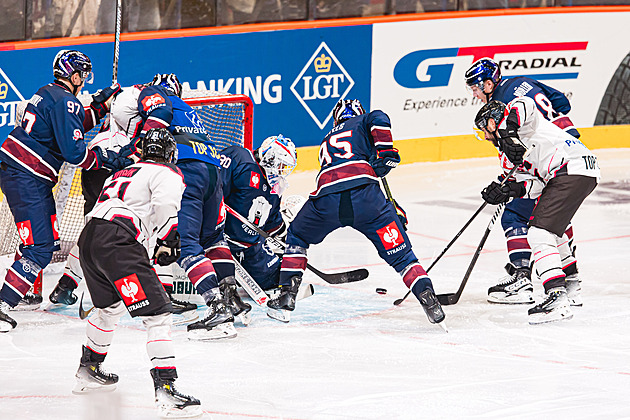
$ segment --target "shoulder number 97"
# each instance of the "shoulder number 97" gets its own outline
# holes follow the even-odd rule
[[[321,166],[329,165],[332,161],[332,158],[329,152],[328,147],[342,151],[343,153],[336,152],[331,155],[342,159],[349,159],[354,156],[352,149],[352,143],[340,139],[352,137],[352,130],[348,131],[342,132],[331,136],[328,140],[322,143],[319,150],[319,161]]]

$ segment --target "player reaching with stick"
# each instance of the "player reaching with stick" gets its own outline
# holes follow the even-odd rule
[[[287,236],[287,247],[283,258],[280,275],[280,295],[268,303],[269,308],[276,310],[267,314],[288,323],[290,311],[294,311],[297,292],[307,263],[307,249],[309,245],[319,243],[330,233],[340,227],[349,226],[364,234],[373,244],[381,257],[400,274],[404,282],[420,302],[431,323],[442,323],[445,315],[435,295],[431,281],[412,250],[401,219],[397,214],[394,204],[387,201],[380,188],[378,178],[384,176],[400,162],[399,152],[393,147],[389,117],[378,109],[367,114],[358,100],[342,100],[335,105],[333,112],[334,126],[322,141],[319,151],[321,169],[318,175],[316,188],[290,225]]]

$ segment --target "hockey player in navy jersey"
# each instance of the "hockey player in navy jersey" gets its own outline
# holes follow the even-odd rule
[[[235,337],[237,333],[233,326],[234,318],[227,302],[222,293],[212,261],[231,260],[231,254],[223,233],[225,221],[225,213],[219,168],[220,164],[219,155],[195,110],[181,99],[182,86],[175,74],[158,74],[149,85],[142,90],[138,99],[138,110],[143,122],[141,136],[152,128],[167,128],[174,136],[177,143],[178,157],[177,165],[183,174],[186,186],[179,215],[179,230],[181,237],[181,257],[178,262],[209,307],[202,320],[188,326],[189,338],[195,340],[219,339]]]
[[[490,58],[483,58],[474,62],[465,74],[466,85],[475,97],[486,103],[493,99],[507,104],[516,97],[527,96],[533,99],[537,108],[545,118],[575,138],[579,138],[579,133],[567,115],[571,109],[569,101],[563,93],[536,80],[526,77],[503,78],[498,64]],[[520,304],[533,303],[533,287],[531,279],[531,250],[527,240],[528,222],[536,203],[536,199],[517,198],[506,204],[501,220],[506,239],[508,254],[510,262],[506,266],[507,276],[496,285],[488,289],[488,301],[495,303]],[[573,254],[566,256],[563,265],[567,278],[569,298],[573,306],[582,306],[580,281],[578,277],[576,260]],[[507,174],[514,166],[499,149],[500,164]],[[570,223],[566,232],[572,244],[573,238],[572,228]]]
[[[88,149],[84,140],[84,133],[94,127],[107,112],[112,98],[120,89],[118,85],[106,88],[93,95],[91,105],[85,109],[76,97],[84,85],[92,81],[92,65],[89,58],[81,52],[73,50],[62,50],[55,57],[53,63],[54,81],[38,90],[28,102],[21,125],[15,127],[6,139],[0,143],[0,187],[6,198],[16,223],[21,242],[18,252],[19,257],[8,270],[0,294],[0,331],[5,332],[18,325],[6,312],[8,307],[14,307],[32,286],[41,270],[50,262],[53,252],[59,249],[55,204],[52,191],[62,164],[67,161],[84,169],[97,169],[103,167],[116,168],[121,165],[115,153],[98,148]]]
[[[600,178],[600,171],[596,158],[584,144],[547,120],[536,108],[535,100],[525,96],[516,98],[506,105],[494,100],[483,106],[475,118],[475,126],[483,132],[486,140],[490,141],[503,152],[508,160],[521,169],[515,173],[515,180],[509,180],[503,185],[493,182],[481,192],[483,199],[490,204],[498,204],[506,202],[513,198],[539,198],[530,219],[527,240],[532,250],[535,268],[544,285],[545,300],[528,310],[529,324],[535,324],[570,319],[572,315],[567,290],[567,274],[563,263],[572,253],[566,233],[566,228],[583,201],[595,188]],[[528,149],[530,155],[524,156]]]
[[[267,303],[270,309],[278,311],[277,317],[268,311],[269,316],[286,321],[285,315],[294,310],[297,292],[307,263],[307,248],[312,244],[318,244],[330,233],[340,227],[349,226],[364,234],[373,244],[381,257],[400,274],[405,284],[419,300],[431,323],[441,323],[445,316],[434,292],[432,283],[413,252],[402,221],[392,203],[387,201],[379,186],[379,177],[383,177],[400,162],[399,153],[393,146],[389,117],[379,109],[366,114],[359,101],[341,99],[333,109],[334,127],[324,138],[319,149],[319,158],[321,169],[316,180],[316,187],[289,227],[286,241],[287,248],[283,257],[280,276],[280,295]]]
[[[258,149],[253,152],[239,146],[231,146],[221,151],[222,168],[221,172],[224,200],[227,205],[272,236],[283,238],[287,228],[280,211],[281,196],[287,185],[286,177],[293,171],[297,163],[295,146],[293,141],[281,135],[266,138]],[[225,226],[225,232],[232,254],[264,291],[278,287],[281,259],[267,245],[265,240],[258,233],[247,227],[233,216],[228,213]],[[250,305],[241,301],[233,285],[228,292],[228,298],[232,312],[236,316],[251,309]],[[232,261],[227,260],[214,266],[220,279],[230,279],[230,285],[234,282],[234,265]]]
[[[177,228],[180,203],[185,186],[182,174],[174,164],[176,157],[176,143],[167,129],[151,129],[142,141],[141,161],[113,174],[107,180],[94,208],[87,216],[88,221],[79,239],[80,263],[86,275],[86,283],[95,306],[86,329],[86,343],[82,348],[82,355],[76,375],[76,385],[72,393],[79,394],[115,389],[118,375],[104,372],[101,367],[112,345],[117,321],[128,311],[132,317],[140,317],[147,331],[146,349],[152,365],[150,372],[154,384],[155,400],[159,415],[164,418],[201,416],[200,402],[195,398],[179,393],[174,386],[177,375],[174,350],[171,338],[172,308],[169,298],[161,284],[150,258],[158,265],[170,265],[179,258],[180,240]],[[157,246],[152,247],[153,238]]]

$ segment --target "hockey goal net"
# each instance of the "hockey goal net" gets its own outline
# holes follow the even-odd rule
[[[253,142],[253,103],[247,95],[232,95],[224,93],[200,90],[184,90],[183,95],[184,101],[196,110],[207,131],[209,136],[219,151],[231,145],[240,145],[252,150]],[[53,191],[56,203],[57,218],[61,249],[54,253],[52,263],[66,260],[69,252],[78,239],[84,224],[83,198],[81,186],[81,171],[74,166],[66,163],[61,168],[58,182]],[[0,255],[14,255],[19,245],[20,240],[12,214],[3,195],[0,205]],[[86,140],[90,141],[98,132],[100,127],[98,126],[86,133]]]

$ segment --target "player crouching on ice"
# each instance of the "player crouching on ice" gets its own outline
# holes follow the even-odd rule
[[[322,141],[319,152],[321,169],[317,177],[317,186],[289,227],[286,242],[287,246],[282,262],[280,276],[280,296],[268,302],[269,308],[279,311],[293,311],[299,286],[307,263],[307,249],[310,244],[318,244],[331,232],[341,227],[350,226],[362,233],[373,243],[381,257],[400,274],[405,284],[419,300],[431,323],[441,323],[446,317],[434,292],[432,282],[414,254],[409,240],[404,229],[404,222],[397,214],[395,206],[386,200],[379,184],[379,177],[383,177],[400,162],[399,152],[393,147],[389,117],[379,109],[366,114],[359,101],[341,99],[333,109],[334,127]]]
[[[494,181],[481,192],[484,201],[494,205],[507,202],[512,198],[539,198],[530,220],[527,240],[533,252],[534,267],[543,284],[546,296],[542,302],[528,310],[530,325],[573,318],[566,289],[566,276],[563,270],[563,262],[574,262],[565,230],[579,207],[596,186],[600,177],[597,159],[580,141],[544,118],[537,109],[534,100],[528,97],[518,97],[506,105],[498,101],[492,101],[483,106],[475,118],[475,126],[484,133],[486,139],[500,149],[513,164],[519,166],[514,180],[509,180],[502,186]]]
[[[185,188],[182,174],[174,164],[176,157],[176,144],[172,135],[164,128],[149,130],[142,142],[141,161],[113,174],[107,181],[96,206],[87,216],[88,221],[79,239],[80,261],[95,308],[86,328],[87,340],[76,376],[78,382],[72,393],[79,394],[102,390],[114,390],[119,376],[101,371],[101,366],[109,349],[117,322],[127,309],[132,317],[140,316],[147,331],[147,353],[154,366],[150,372],[154,382],[156,404],[161,417],[194,417],[202,414],[198,399],[178,393],[173,384],[177,376],[174,351],[170,335],[172,320],[172,304],[149,260],[149,238],[155,232],[157,244],[152,258],[160,265],[170,265],[180,257],[180,242],[177,226],[181,198]]]

